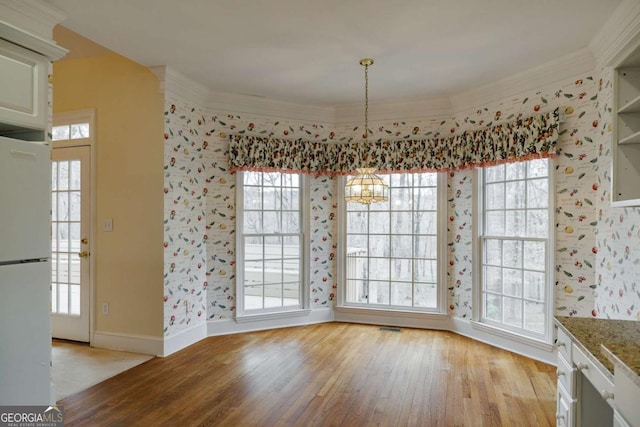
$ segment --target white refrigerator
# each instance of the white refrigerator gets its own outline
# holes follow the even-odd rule
[[[0,405],[52,405],[51,366],[50,286],[51,278],[50,260],[51,252],[50,219],[51,193],[51,172],[50,147],[41,143],[29,142],[0,137]]]

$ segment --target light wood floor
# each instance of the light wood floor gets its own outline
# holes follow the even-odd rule
[[[449,332],[405,329],[401,333],[381,331],[375,326],[338,323],[327,323],[308,326],[208,338],[166,358],[156,358],[59,402],[65,406],[65,426],[185,426],[200,425],[223,426],[555,426],[556,368]]]

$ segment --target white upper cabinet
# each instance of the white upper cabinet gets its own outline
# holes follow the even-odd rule
[[[48,59],[43,56],[6,41],[0,40],[0,90],[0,123],[35,129],[44,129],[46,125],[46,118],[47,98],[46,87],[48,67]]]

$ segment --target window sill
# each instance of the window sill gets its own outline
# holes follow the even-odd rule
[[[550,343],[539,339],[523,335],[494,326],[476,321],[471,321],[470,323],[473,328],[486,333],[494,335],[536,348],[542,350],[550,352],[554,350],[554,346]]]
[[[263,313],[238,315],[234,320],[238,323],[249,323],[249,322],[290,318],[307,316],[311,313],[311,309],[297,309],[295,310],[283,311]]]

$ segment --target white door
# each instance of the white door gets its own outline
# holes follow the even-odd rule
[[[90,205],[90,146],[62,147],[57,149],[54,144],[52,152],[52,296],[51,306],[53,337],[77,341],[89,342],[90,322],[90,274],[89,269]]]

